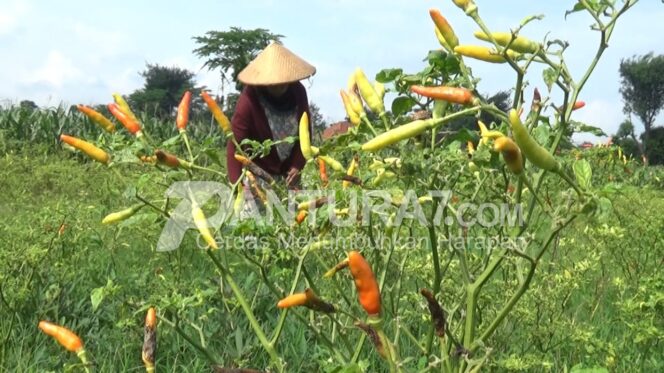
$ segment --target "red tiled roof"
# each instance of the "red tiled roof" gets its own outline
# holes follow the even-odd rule
[[[346,133],[352,124],[346,121],[342,121],[333,124],[326,128],[323,132],[322,136],[323,140],[325,140],[338,135]]]

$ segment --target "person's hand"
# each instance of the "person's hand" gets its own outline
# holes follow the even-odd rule
[[[286,176],[286,184],[289,189],[297,189],[299,188],[300,176],[300,170],[294,167],[290,168]]]

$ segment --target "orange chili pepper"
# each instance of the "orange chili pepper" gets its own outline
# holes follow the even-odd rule
[[[181,131],[185,130],[186,127],[189,120],[189,115],[191,100],[191,92],[187,90],[184,94],[178,107],[177,115],[176,120],[176,127]]]
[[[351,251],[348,255],[349,265],[350,270],[355,282],[356,287],[360,304],[369,315],[375,315],[380,313],[381,309],[381,300],[379,287],[372,270],[369,264],[359,252],[355,251]]]
[[[423,86],[415,85],[410,88],[412,92],[416,93],[422,96],[459,104],[464,105],[471,104],[476,100],[473,94],[470,90],[460,87],[438,86],[427,87]]]
[[[44,333],[52,337],[62,346],[69,351],[74,352],[78,352],[83,349],[83,343],[81,339],[74,333],[70,330],[64,327],[45,321],[40,321],[38,326]]]
[[[202,92],[201,96],[206,103],[216,121],[223,131],[225,133],[231,133],[231,125],[229,120],[227,116],[223,112],[214,99],[206,92]]]
[[[139,123],[124,113],[117,104],[113,103],[108,104],[108,108],[111,113],[130,133],[138,136],[141,132],[141,127]]]
[[[327,187],[329,180],[326,169],[326,163],[319,159],[317,160],[319,167],[319,173],[322,184],[323,187]]]

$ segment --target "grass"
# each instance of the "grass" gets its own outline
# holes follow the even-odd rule
[[[0,313],[0,371],[43,371],[76,370],[76,356],[66,352],[36,329],[40,318],[60,323],[80,333],[99,372],[141,371],[142,324],[146,307],[156,305],[168,319],[182,318],[182,328],[199,344],[207,345],[224,366],[265,367],[268,363],[236,302],[203,252],[194,249],[193,238],[187,237],[184,247],[172,253],[153,252],[163,220],[155,213],[145,213],[110,228],[99,224],[105,214],[124,208],[130,201],[117,175],[96,164],[66,155],[34,156],[25,153],[0,157],[0,238]],[[663,226],[664,193],[660,190],[637,188],[624,184],[615,197],[615,212],[607,221],[580,220],[561,240],[558,249],[553,251],[524,299],[489,343],[494,346],[492,371],[559,371],[581,363],[586,367],[608,367],[617,371],[656,371],[664,366],[661,357],[664,332],[664,276],[659,274],[664,256]],[[311,333],[296,323],[288,323],[278,347],[292,371],[318,371],[329,365],[326,351],[317,347]],[[202,355],[163,322],[159,327],[157,363],[160,370],[201,372],[210,368]],[[276,325],[279,314],[273,309],[274,300],[261,284],[254,269],[228,257],[229,264],[239,285],[245,290],[261,324]],[[402,322],[412,324],[414,333],[428,324],[419,298],[404,293]],[[292,263],[273,258],[270,276],[277,283],[290,276]],[[415,285],[429,274],[409,261],[403,287]],[[363,363],[376,365],[375,354],[365,346]],[[151,169],[136,166],[122,171],[138,177]],[[499,287],[485,293],[488,298],[500,296]],[[102,298],[95,310],[91,294]],[[411,351],[415,348],[405,340],[400,344]],[[150,185],[143,185],[140,192],[150,193]],[[357,330],[344,331],[355,339]]]

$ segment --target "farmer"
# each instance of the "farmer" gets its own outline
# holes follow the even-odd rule
[[[268,46],[244,69],[239,73],[238,78],[245,86],[239,98],[232,120],[232,130],[238,143],[245,139],[249,139],[261,142],[268,140],[278,141],[290,136],[298,136],[299,120],[305,111],[310,116],[307,94],[304,87],[299,81],[313,75],[316,71],[314,67],[278,43],[273,43]],[[293,143],[281,142],[272,146],[268,155],[264,157],[255,158],[254,162],[277,179],[284,178],[288,188],[298,188],[300,170],[304,167],[305,161],[297,141]],[[229,141],[227,148],[227,164],[230,181],[234,184],[241,175],[242,166],[234,157],[236,150],[235,145]]]

